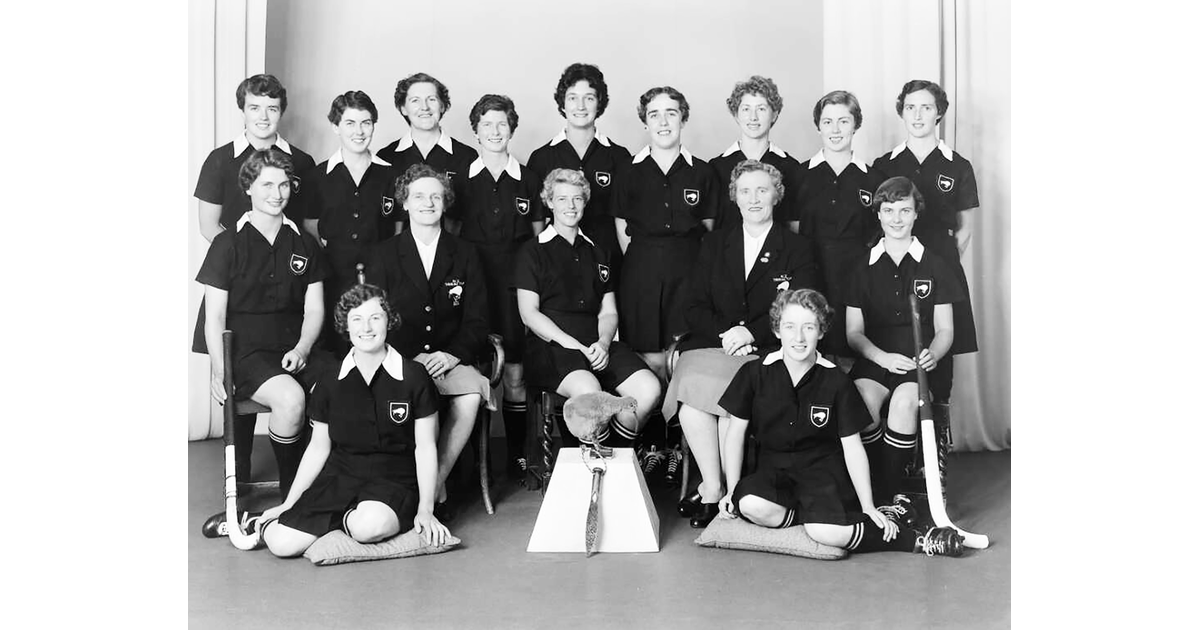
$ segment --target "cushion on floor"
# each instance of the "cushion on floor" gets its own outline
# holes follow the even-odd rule
[[[797,556],[823,560],[836,560],[844,558],[849,554],[846,550],[819,543],[810,538],[803,526],[795,526],[782,529],[774,529],[758,526],[741,519],[715,518],[694,542],[700,546],[717,548],[756,551]]]
[[[412,530],[377,543],[364,544],[358,542],[340,530],[334,530],[321,537],[308,548],[304,555],[314,564],[322,566],[353,562],[409,557],[430,554],[443,553],[459,545],[462,540],[451,535],[443,546],[427,545],[416,531]]]

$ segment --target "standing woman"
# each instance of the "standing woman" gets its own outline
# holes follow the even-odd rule
[[[561,73],[553,98],[566,124],[561,132],[531,154],[528,163],[539,185],[553,169],[562,168],[583,171],[591,187],[591,197],[580,227],[593,241],[612,254],[612,272],[619,282],[621,254],[612,217],[612,194],[621,170],[629,163],[631,156],[628,150],[597,130],[596,120],[606,112],[609,101],[608,89],[603,74],[597,66],[584,63],[573,63]]]
[[[326,310],[331,312],[338,296],[357,283],[357,264],[366,264],[370,247],[399,232],[401,212],[394,199],[394,184],[397,174],[390,164],[372,153],[370,146],[379,111],[365,92],[352,90],[338,96],[333,100],[327,117],[340,145],[337,151],[315,170],[308,217],[304,222],[305,230],[322,241],[332,270]],[[334,332],[331,321],[326,326],[326,346],[341,353],[346,351],[346,339]]]
[[[967,280],[960,259],[970,244],[973,210],[978,211],[979,199],[972,164],[938,138],[937,128],[950,106],[945,91],[936,83],[923,80],[911,80],[904,85],[896,100],[896,111],[904,123],[907,134],[906,141],[875,160],[874,165],[886,177],[904,176],[910,179],[920,191],[925,201],[925,209],[912,232],[928,248],[939,255],[955,274],[962,288],[962,299],[954,308],[954,343],[940,366],[946,373],[937,388],[931,388],[935,401],[949,401],[953,379],[953,355],[978,351],[976,333]]]
[[[511,473],[520,479],[527,468],[523,449],[526,431],[526,394],[522,361],[525,333],[518,311],[515,291],[512,287],[512,271],[515,257],[520,245],[542,231],[544,225],[542,205],[538,196],[538,180],[510,154],[508,148],[519,119],[513,101],[505,96],[489,94],[480,98],[471,109],[469,119],[480,146],[480,156],[469,167],[459,214],[462,224],[460,237],[475,245],[482,261],[488,296],[490,329],[502,335],[505,358],[503,373],[503,413]]]
[[[368,280],[386,290],[391,310],[402,324],[388,333],[388,344],[424,367],[444,399],[437,446],[438,464],[436,497],[439,519],[448,522],[455,512],[444,483],[465,444],[469,440],[481,402],[494,410],[488,381],[474,366],[486,348],[488,329],[488,298],[482,265],[473,245],[443,230],[442,219],[446,209],[456,202],[448,177],[428,165],[420,164],[410,167],[396,183],[396,195],[408,217],[409,229],[377,246],[367,272]]]
[[[813,121],[822,139],[822,148],[801,166],[806,174],[798,196],[801,221],[800,232],[814,241],[821,278],[820,289],[835,311],[828,332],[820,342],[824,357],[848,371],[854,354],[845,339],[845,301],[855,266],[865,256],[879,225],[871,213],[872,196],[882,179],[879,173],[853,154],[852,141],[863,120],[860,104],[854,94],[839,90],[830,93],[818,100],[813,110]]]
[[[799,162],[770,140],[770,133],[783,108],[783,100],[773,79],[754,74],[749,80],[737,82],[726,102],[727,108],[737,123],[740,131],[739,139],[719,156],[709,160],[717,175],[719,190],[723,193],[730,185],[732,172],[735,166],[747,159],[756,160],[772,166],[779,170],[783,178],[783,187],[789,192],[776,211],[776,219],[785,224],[794,232],[798,231],[798,210],[797,201],[803,174]],[[719,230],[741,220],[738,206],[722,194],[714,230]]]
[[[965,292],[956,273],[939,255],[913,235],[913,228],[923,210],[923,195],[910,179],[896,176],[885,181],[873,195],[883,236],[856,269],[852,290],[847,297],[846,321],[848,342],[860,357],[850,373],[871,415],[871,425],[863,431],[863,441],[872,460],[873,479],[884,501],[896,494],[905,466],[912,458],[918,423],[917,364],[928,373],[931,392],[945,387],[951,373],[941,361],[948,355],[956,334],[953,315]],[[918,358],[915,352],[909,296],[915,294],[919,300],[923,339],[931,340]],[[882,404],[891,394],[886,429],[881,420]]]
[[[206,317],[196,324],[204,333],[192,350],[210,354],[212,397],[222,404],[249,399],[270,407],[269,436],[279,469],[281,494],[286,498],[305,447],[302,438],[305,398],[327,358],[312,348],[320,332],[324,316],[323,282],[328,275],[323,255],[317,242],[283,214],[291,196],[292,161],[283,151],[271,148],[250,154],[239,171],[239,180],[252,208],[229,228],[216,234],[196,278],[205,288]],[[233,331],[234,392],[225,392],[221,334],[227,329]]]
[[[658,379],[626,344],[612,340],[617,332],[618,318],[609,254],[578,229],[591,191],[588,182],[581,171],[556,169],[547,176],[542,189],[542,200],[553,209],[553,223],[521,248],[513,276],[521,318],[529,330],[526,346],[528,383],[568,398],[576,395],[604,390],[636,398],[636,412],[623,411],[616,415],[602,441],[610,446],[629,447],[642,431],[649,411],[657,404],[662,390]],[[559,428],[567,444],[574,441],[565,424]]]
[[[689,117],[689,105],[684,95],[671,86],[651,88],[639,98],[638,115],[649,133],[650,144],[633,157],[624,177],[618,180],[613,209],[618,240],[625,255],[623,277],[619,286],[621,338],[633,348],[664,382],[666,374],[665,350],[675,335],[684,330],[682,284],[696,261],[702,236],[713,228],[719,194],[715,172],[706,162],[693,156],[682,144],[682,133]]]
[[[734,167],[728,193],[740,208],[740,220],[730,228],[705,235],[697,263],[685,288],[685,319],[690,333],[680,344],[681,355],[663,403],[663,417],[673,417],[677,408],[681,425],[703,478],[695,492],[679,502],[680,515],[691,516],[691,527],[705,527],[718,513],[718,502],[725,493],[721,471],[724,434],[728,426],[728,414],[717,401],[742,364],[757,359],[762,351],[776,345],[768,315],[772,303],[779,291],[812,287],[817,279],[811,244],[774,219],[774,212],[786,195],[781,172],[773,166],[748,159]]]

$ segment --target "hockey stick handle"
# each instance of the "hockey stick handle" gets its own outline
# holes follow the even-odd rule
[[[223,408],[223,434],[225,478],[224,482],[225,498],[226,526],[231,543],[238,549],[249,550],[258,546],[260,539],[258,532],[247,533],[243,531],[237,507],[236,450],[234,436],[234,427],[236,417],[232,370],[224,369],[223,382],[226,398]],[[222,360],[227,368],[232,364],[232,331],[227,330],[222,333]]]
[[[922,324],[918,297],[914,294],[910,294],[909,298],[915,351],[914,358],[917,364],[917,371],[919,402],[918,415],[920,421],[933,420],[931,400],[928,383],[928,375],[920,364],[920,357],[924,349],[923,344],[921,325]]]

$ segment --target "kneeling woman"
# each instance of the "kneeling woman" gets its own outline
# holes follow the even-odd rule
[[[816,274],[813,251],[809,240],[788,230],[783,221],[774,221],[773,211],[784,197],[783,175],[776,167],[754,160],[745,160],[733,167],[727,194],[739,206],[741,222],[705,235],[696,265],[684,289],[684,316],[690,334],[680,343],[681,356],[663,402],[663,415],[670,419],[677,412],[702,477],[696,492],[679,502],[679,514],[692,517],[691,527],[705,527],[718,513],[717,503],[725,493],[722,485],[720,449],[728,423],[726,411],[716,403],[742,364],[758,359],[758,350],[778,345],[771,333],[768,312],[779,290],[815,286]]]
[[[521,319],[530,331],[526,341],[526,376],[528,384],[569,397],[604,389],[637,399],[637,412],[624,411],[617,415],[604,442],[610,446],[631,446],[662,393],[658,379],[626,344],[613,341],[618,321],[610,252],[598,246],[578,229],[591,189],[582,171],[555,169],[547,175],[540,195],[553,212],[552,224],[523,246],[518,255],[513,275]],[[566,444],[575,442],[564,425],[559,428]]]
[[[812,540],[853,551],[910,551],[936,555],[962,555],[962,537],[951,528],[932,528],[923,534],[895,523],[874,506],[868,461],[857,432],[870,423],[870,416],[850,379],[817,352],[817,344],[830,326],[834,312],[821,293],[807,289],[781,291],[770,308],[771,327],[782,348],[760,360],[742,366],[719,402],[731,415],[725,462],[730,491],[720,502],[723,518],[740,516],[757,525],[778,529],[802,523]],[[745,435],[749,427],[759,442],[758,469],[744,478],[740,477]]]
[[[404,358],[385,343],[386,331],[399,323],[388,307],[386,293],[372,285],[357,285],[343,294],[335,308],[335,326],[339,333],[347,333],[353,347],[337,372],[329,371],[316,384],[310,409],[312,436],[295,481],[284,503],[263,513],[259,520],[263,540],[272,553],[281,557],[299,556],[323,534],[339,528],[361,543],[375,543],[415,528],[429,544],[442,545],[449,533],[433,514],[437,469],[438,393],[421,365]]]
[[[437,500],[440,518],[449,521],[454,515],[444,483],[472,432],[477,413],[483,401],[493,410],[489,382],[474,366],[486,348],[488,329],[488,298],[482,266],[474,246],[442,229],[443,214],[456,200],[448,177],[425,163],[411,166],[397,181],[396,193],[408,218],[409,229],[379,244],[367,269],[367,278],[387,291],[391,309],[404,324],[388,334],[388,343],[423,366],[447,403],[438,440],[438,477]]]

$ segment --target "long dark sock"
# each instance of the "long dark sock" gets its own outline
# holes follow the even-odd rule
[[[912,458],[916,443],[916,434],[904,434],[893,431],[889,428],[885,432],[882,459],[882,475],[880,485],[883,495],[875,497],[877,503],[883,503],[890,502],[893,495],[900,492],[902,480],[905,474],[905,469]]]
[[[523,401],[518,402],[505,399],[502,404],[502,409],[506,439],[507,457],[509,461],[525,456],[524,447],[526,437],[527,403]]]
[[[862,522],[854,525],[854,529],[850,542],[847,546],[848,550],[857,553],[880,551],[894,551],[911,552],[915,551],[916,531],[901,526],[896,537],[888,543],[883,540],[883,530],[868,518]]]
[[[256,415],[236,416],[234,425],[235,463],[235,472],[239,483],[247,483],[251,481],[251,465],[253,448],[255,424],[257,419]],[[235,404],[227,400],[225,404]]]
[[[639,433],[632,431],[613,418],[608,427],[608,435],[605,439],[601,440],[602,444],[609,447],[632,447],[639,436]]]
[[[279,470],[280,480],[280,492],[282,497],[285,501],[296,475],[305,447],[302,431],[294,436],[284,437],[270,431],[269,436]]]
[[[860,433],[860,438],[868,458],[871,479],[872,491],[876,504],[886,503],[891,498],[882,496],[883,489],[881,483],[885,473],[882,466],[882,458],[884,426],[882,422],[873,429],[869,429]]]

